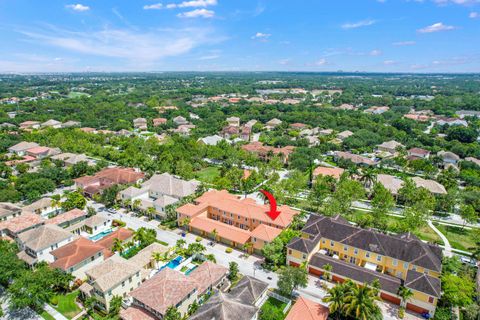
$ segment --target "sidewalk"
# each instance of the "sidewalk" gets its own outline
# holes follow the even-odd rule
[[[44,306],[44,310],[48,313],[54,318],[57,320],[69,320],[61,314],[48,304],[45,304]]]

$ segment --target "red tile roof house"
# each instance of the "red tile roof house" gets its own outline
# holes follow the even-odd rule
[[[223,128],[221,133],[222,137],[226,139],[230,139],[232,136],[237,135],[240,133],[240,130],[238,126],[231,126],[231,125]]]
[[[429,158],[430,154],[430,151],[420,148],[412,148],[408,150],[407,153],[409,160],[421,159],[425,159]]]
[[[183,315],[187,314],[189,305],[199,300],[198,298],[213,288],[218,288],[224,281],[228,273],[228,269],[222,266],[209,262],[204,262],[188,276],[178,271],[173,270],[169,268],[165,268],[152,278],[141,284],[141,286],[130,293],[132,300],[132,305],[120,314],[121,319],[126,320],[153,319],[162,319],[170,306],[176,306],[179,312]]]
[[[293,129],[295,129],[299,130],[307,128],[307,125],[302,123],[292,123],[291,125],[290,123],[290,127]]]
[[[70,243],[50,252],[50,254],[54,257],[54,261],[50,263],[50,267],[60,269],[71,274],[77,278],[82,280],[86,278],[85,271],[104,261],[104,254],[105,248],[97,243],[83,237],[79,237],[79,238]]]
[[[132,168],[107,168],[98,172],[93,176],[86,176],[74,179],[76,188],[81,188],[86,195],[91,196],[102,193],[106,189],[114,185],[121,184],[130,184],[140,182],[145,177],[144,173],[139,172]]]
[[[268,205],[257,204],[252,198],[240,199],[235,195],[229,193],[225,190],[219,191],[213,190],[207,192],[195,200],[193,204],[187,204],[177,209],[178,219],[181,224],[185,218],[189,218],[189,230],[203,236],[213,237],[213,230],[216,230],[218,240],[233,247],[241,248],[245,243],[250,242],[254,243],[254,248],[258,253],[265,243],[271,242],[283,229],[289,226],[294,216],[300,212],[295,210],[287,206],[283,205],[277,208],[282,213],[273,221],[267,213],[270,209]]]
[[[7,236],[16,239],[18,235],[31,229],[34,229],[44,224],[44,219],[40,216],[36,214],[32,213],[24,213],[20,215],[5,221],[0,222],[0,236],[2,237]]]
[[[122,228],[120,228],[106,236],[100,240],[95,243],[101,246],[108,251],[104,253],[107,257],[111,256],[112,253],[110,252],[115,242],[115,239],[119,239],[122,243],[125,243],[133,240],[134,234],[134,232],[128,229]]]
[[[41,146],[31,148],[27,150],[26,151],[27,156],[31,156],[36,158],[37,159],[42,159],[46,157],[57,155],[61,153],[61,150],[58,148],[53,148]]]
[[[290,310],[285,320],[327,320],[329,315],[329,308],[306,298],[301,295]]]
[[[277,148],[269,146],[265,146],[260,142],[252,142],[242,146],[242,149],[248,152],[254,153],[258,156],[263,160],[268,160],[271,156],[271,154],[276,155],[280,155],[283,159],[284,163],[287,163],[289,155],[294,152],[295,146],[288,146]]]
[[[167,119],[165,118],[156,118],[154,119],[153,120],[153,126],[156,127],[167,123]]]
[[[313,177],[315,178],[319,176],[319,175],[324,176],[330,176],[337,180],[340,179],[341,175],[343,174],[345,170],[341,168],[335,167],[326,167],[320,166],[316,168],[315,168],[313,172]]]

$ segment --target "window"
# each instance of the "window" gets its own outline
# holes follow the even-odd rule
[[[377,255],[377,259],[375,259],[379,262],[382,261],[382,256],[381,255]]]
[[[122,282],[122,287],[126,286],[125,285],[125,281]]]
[[[254,236],[253,238],[253,242],[256,242],[256,238]]]
[[[330,241],[330,246],[332,246],[333,247],[335,243],[333,242],[335,241]]]
[[[408,269],[408,264],[406,261],[403,265],[404,269]]]
[[[355,248],[354,250],[354,254],[357,255],[358,253],[358,249]]]
[[[289,248],[288,253],[291,255],[292,254],[292,250],[290,249]]]
[[[322,243],[325,244],[326,242],[326,240],[324,239],[322,239]]]
[[[368,259],[370,257],[370,253],[368,252],[366,252],[365,255]]]
[[[306,259],[307,257],[307,255],[305,254],[303,254],[303,259]]]
[[[428,300],[430,302],[428,303],[433,303],[434,301],[434,297],[430,296]]]
[[[343,250],[346,251],[348,251],[348,247],[346,246],[344,246]]]
[[[392,262],[392,263],[393,266],[397,266],[398,264],[397,258],[396,260],[395,258]]]
[[[414,271],[418,270],[417,269],[417,268],[414,264],[412,267],[413,272]]]

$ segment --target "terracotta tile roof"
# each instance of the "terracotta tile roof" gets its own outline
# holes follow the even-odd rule
[[[211,207],[237,215],[264,222],[268,224],[277,225],[281,227],[285,227],[289,225],[293,219],[294,215],[299,214],[299,211],[291,209],[291,208],[285,205],[279,206],[278,209],[281,213],[275,220],[272,220],[267,213],[269,210],[269,206],[258,204],[252,199],[248,198],[244,199],[240,199],[236,196],[229,193],[225,190],[218,191],[216,190],[212,190],[205,193],[194,201],[201,206],[196,208],[198,206],[189,206],[185,208],[181,207],[179,212],[183,213],[184,208],[188,216],[188,212],[202,211],[202,208]]]
[[[201,294],[207,290],[212,284],[216,284],[229,273],[229,269],[223,266],[214,263],[209,261],[206,261],[199,266],[190,273],[188,277],[193,281],[194,281],[197,287],[198,293]]]
[[[128,229],[122,228],[120,228],[96,242],[99,245],[105,248],[110,249],[112,248],[115,241],[115,239],[120,239],[118,240],[124,241],[130,238],[134,235],[134,232]]]
[[[58,226],[54,225],[43,225],[35,229],[29,230],[23,233],[18,236],[19,240],[26,246],[35,251],[44,249],[73,237],[74,235]]]
[[[361,164],[374,165],[375,163],[374,161],[368,158],[355,154],[348,152],[339,151],[335,151],[334,153],[336,158],[341,158],[347,160],[349,160],[356,164]]]
[[[129,307],[126,309],[122,309],[120,313],[120,318],[123,320],[157,320],[157,318],[146,311],[142,309],[135,307]]]
[[[114,255],[101,263],[93,267],[86,271],[87,276],[91,277],[97,286],[104,292],[105,292],[123,281],[136,274],[140,272],[142,268],[131,263],[127,260],[118,255]]]
[[[293,146],[287,146],[279,148],[268,146],[263,145],[263,143],[259,142],[252,142],[244,145],[243,144],[242,149],[248,152],[257,153],[261,155],[267,155],[270,151],[274,153],[275,155],[282,154],[286,156],[287,156],[294,151],[295,147]]]
[[[69,211],[62,214],[60,214],[52,218],[47,220],[45,223],[47,224],[51,224],[60,225],[67,222],[72,221],[81,217],[86,217],[87,213],[79,209],[73,209]]]
[[[260,224],[251,232],[251,236],[264,241],[269,242],[273,241],[281,232],[282,230],[277,228],[271,227],[264,224]]]
[[[324,176],[330,176],[336,178],[334,179],[339,179],[345,170],[341,168],[335,167],[325,167],[321,166],[314,169],[313,174],[315,176],[321,175]]]
[[[66,271],[70,268],[87,259],[95,255],[100,252],[103,252],[104,248],[92,241],[83,237],[81,237],[76,240],[51,252],[55,259],[55,261],[49,265],[54,268],[59,268]]]
[[[30,228],[37,225],[43,224],[45,220],[41,216],[31,213],[26,212],[21,215],[5,221],[0,222],[0,230],[8,230],[11,232],[16,234],[21,232],[26,229]]]
[[[413,177],[412,179],[417,187],[422,187],[426,189],[435,194],[447,194],[447,192],[444,186],[437,182],[433,180],[425,179],[418,177]]]
[[[204,231],[210,234],[214,230],[218,231],[218,236],[222,238],[242,244],[246,243],[250,238],[250,232],[215,220],[204,217],[196,217],[191,220],[189,225],[194,228]]]
[[[420,148],[412,148],[408,150],[408,154],[417,154],[426,155],[430,154],[430,151]]]
[[[102,170],[98,172],[93,176],[86,176],[75,179],[74,181],[81,184],[86,185],[96,182],[100,180],[100,184],[122,184],[133,183],[145,177],[144,173],[138,172],[131,168],[116,168],[107,168]]]
[[[285,320],[327,320],[329,313],[329,308],[318,303],[312,301],[302,296],[300,296],[290,310]]]
[[[23,141],[21,142],[10,147],[10,148],[7,149],[12,152],[16,152],[25,151],[32,148],[39,147],[39,145],[38,144],[34,142],[29,142]]]
[[[173,270],[169,268],[165,268],[150,279],[145,282],[138,288],[131,292],[130,294],[134,299],[159,313],[163,315],[170,306],[178,304],[181,301],[196,289],[195,283],[182,273]]]
[[[11,216],[9,215],[18,214],[22,211],[22,208],[13,204],[5,202],[0,202],[0,217]]]

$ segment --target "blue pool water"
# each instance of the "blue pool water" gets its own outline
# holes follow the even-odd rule
[[[197,266],[193,267],[193,268],[186,271],[185,274],[186,275],[188,276],[191,272],[197,268]]]
[[[167,267],[171,269],[174,269],[180,265],[183,259],[183,257],[181,256],[179,256],[174,259],[173,259],[167,263],[167,264],[160,268],[162,269],[159,270],[162,270]]]
[[[90,240],[94,241],[94,242],[99,240],[103,238],[113,232],[113,230],[111,229],[104,231],[94,236],[89,237]]]

